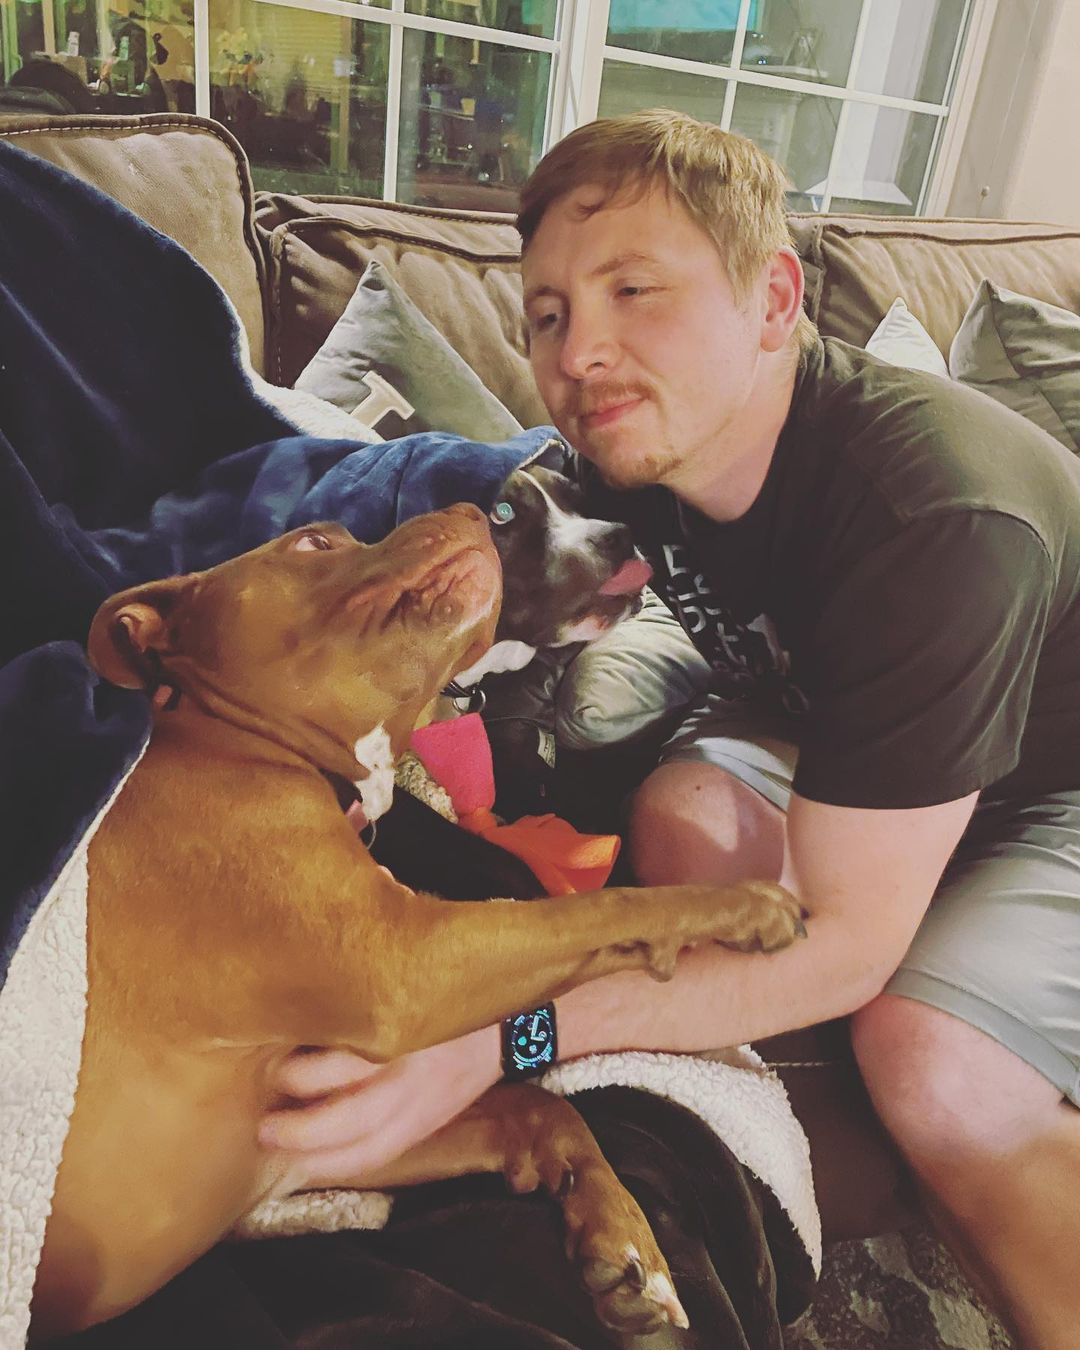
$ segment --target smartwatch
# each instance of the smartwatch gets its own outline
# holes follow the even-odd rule
[[[553,1002],[541,1007],[506,1018],[502,1024],[502,1066],[505,1082],[530,1078],[541,1074],[556,1062],[557,1046],[555,1010]]]

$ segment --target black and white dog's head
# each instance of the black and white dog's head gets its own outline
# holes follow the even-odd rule
[[[627,526],[582,515],[583,495],[577,485],[560,473],[534,463],[510,474],[491,513],[493,538],[503,566],[503,601],[494,645],[478,664],[456,676],[457,685],[473,684],[485,674],[524,667],[539,647],[555,647],[594,639],[640,608],[642,591],[652,570],[634,546]]]

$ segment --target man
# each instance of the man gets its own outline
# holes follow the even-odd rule
[[[852,1013],[855,1051],[880,1115],[917,1174],[951,1241],[1029,1345],[1049,1350],[1075,1345],[1080,1306],[1075,1270],[1080,1244],[1080,631],[1080,465],[1046,435],[974,391],[884,365],[837,341],[820,341],[801,312],[803,277],[785,227],[783,173],[749,142],[674,113],[651,112],[583,126],[549,152],[524,189],[519,223],[532,369],[555,423],[588,463],[585,477],[605,509],[631,522],[657,568],[657,584],[717,671],[715,692],[682,730],[636,796],[630,818],[631,858],[643,883],[781,876],[812,913],[809,940],[765,959],[710,948],[684,957],[670,985],[627,974],[582,987],[558,1003],[562,1055],[632,1047],[688,1051],[745,1041]],[[374,1161],[440,1124],[497,1077],[497,1039],[492,1029],[386,1070],[309,1120],[274,1117],[265,1136],[285,1146],[342,1143],[327,1165]],[[314,1057],[288,1070],[299,1094],[361,1076],[341,1056]]]

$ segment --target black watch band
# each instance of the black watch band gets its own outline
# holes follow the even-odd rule
[[[552,1002],[539,1008],[504,1019],[502,1026],[502,1067],[505,1080],[511,1081],[525,1079],[540,1075],[557,1062],[557,1042],[555,1008]]]

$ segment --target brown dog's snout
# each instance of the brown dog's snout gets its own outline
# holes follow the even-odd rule
[[[468,503],[458,503],[442,509],[413,518],[401,524],[375,547],[387,555],[388,565],[400,571],[403,565],[412,566],[411,558],[415,553],[417,565],[433,564],[456,550],[473,548],[490,555],[494,553],[487,517],[478,507]]]

